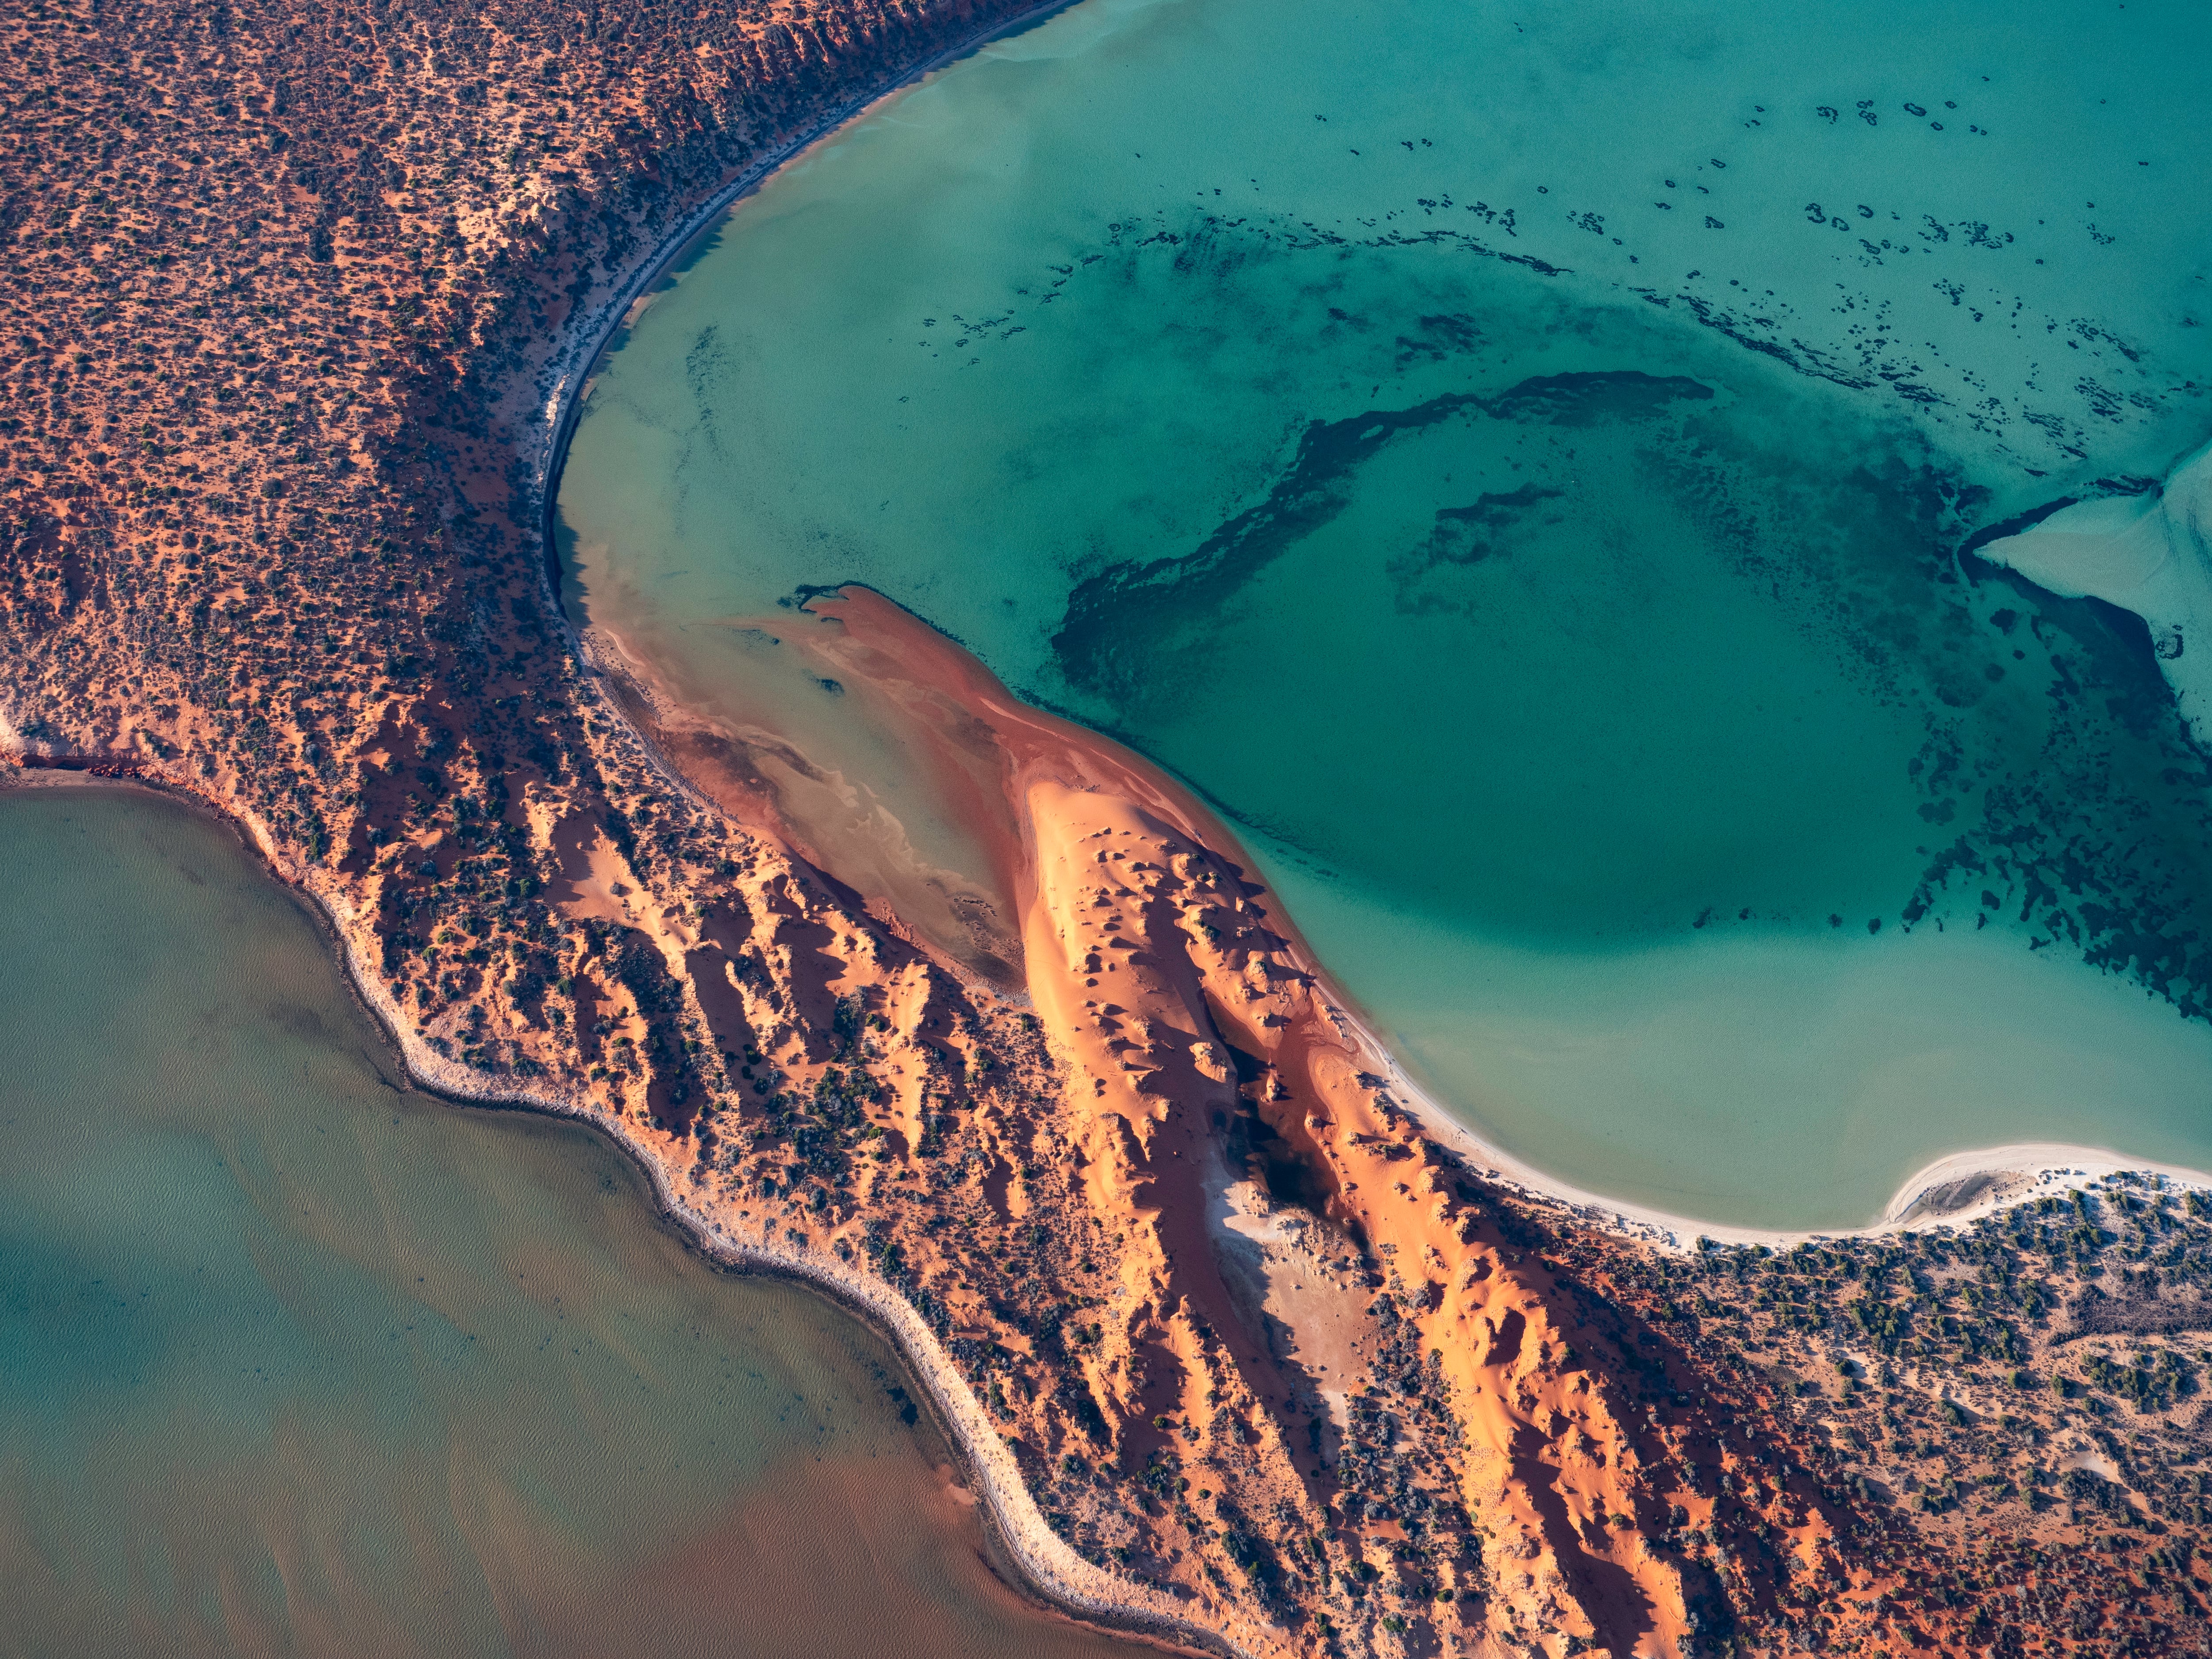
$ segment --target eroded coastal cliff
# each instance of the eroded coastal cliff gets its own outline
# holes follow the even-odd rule
[[[1110,742],[1021,705],[952,641],[865,590],[816,596],[823,643],[961,787],[1012,905],[954,953],[823,869],[715,741],[578,639],[550,575],[544,496],[580,377],[641,282],[751,176],[927,64],[1017,18],[1024,5],[441,6],[33,4],[9,18],[3,226],[16,264],[4,398],[0,743],[10,768],[118,773],[198,797],[246,826],[276,871],[323,906],[359,985],[431,1087],[585,1116],[632,1150],[705,1249],[821,1284],[892,1331],[948,1424],[1031,1587],[1076,1613],[1166,1641],[1256,1653],[2203,1652],[2212,1205],[2149,1177],[2034,1194],[1963,1226],[1753,1249],[1643,1240],[1500,1181],[1405,1096],[1225,829],[1169,780]]]

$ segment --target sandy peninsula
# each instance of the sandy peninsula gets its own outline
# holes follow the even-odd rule
[[[562,610],[546,517],[574,400],[609,332],[736,191],[927,65],[1026,14],[1024,6],[815,0],[766,8],[431,9],[397,1],[343,14],[41,3],[11,14],[0,145],[20,267],[1,442],[13,464],[0,612],[0,750],[10,772],[124,775],[209,801],[327,915],[352,977],[428,1088],[585,1119],[629,1151],[702,1249],[821,1285],[892,1334],[953,1436],[1019,1571],[1072,1614],[1162,1639],[1247,1654],[2015,1652],[2039,1625],[2066,1652],[2179,1651],[2203,1629],[2206,1430],[2200,1389],[2212,1206],[2154,1173],[2001,1194],[1961,1169],[1929,1176],[1950,1226],[1685,1251],[1670,1221],[1562,1201],[1469,1144],[1395,1076],[1220,823],[1134,757],[1016,702],[951,642],[871,593],[820,596],[813,644],[908,729],[974,836],[994,916],[964,933],[839,878],[790,793],[748,796],[705,765],[681,704],[639,695]]]

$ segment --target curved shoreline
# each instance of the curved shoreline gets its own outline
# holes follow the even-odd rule
[[[1024,1480],[969,1389],[909,1304],[889,1287],[765,1243],[741,1244],[680,1204],[656,1162],[592,1110],[571,1100],[483,1090],[469,1069],[407,1041],[394,1010],[383,1007],[334,914],[327,918],[349,981],[395,1044],[413,1083],[440,1097],[489,1109],[528,1110],[585,1121],[601,1130],[645,1174],[663,1218],[706,1257],[736,1271],[765,1273],[804,1285],[875,1330],[908,1367],[963,1474],[981,1498],[985,1527],[1023,1582],[1019,1588],[1065,1617],[1183,1650],[1250,1659],[1243,1648],[1186,1619],[1164,1598],[1129,1601],[1133,1587],[1085,1561],[1046,1525]],[[592,680],[603,674],[563,601],[556,525],[559,481],[594,366],[640,302],[699,240],[773,173],[945,66],[992,43],[1043,22],[1076,0],[1042,0],[1041,4],[975,32],[739,171],[654,243],[592,313],[563,320],[564,341],[536,373],[541,419],[534,423],[529,490],[517,524],[533,525],[541,538],[539,576],[580,671]],[[635,727],[612,696],[600,695],[602,708],[671,792],[717,812]],[[329,910],[329,900],[315,893],[318,909]]]
[[[48,761],[38,783],[136,787],[209,811],[236,832],[283,888],[301,894],[331,937],[350,992],[374,1017],[416,1088],[447,1103],[572,1119],[596,1129],[644,1175],[662,1219],[702,1257],[733,1272],[763,1273],[803,1285],[882,1336],[912,1376],[963,1472],[982,1500],[982,1522],[1034,1597],[1079,1620],[1153,1642],[1240,1656],[1249,1651],[1188,1620],[1173,1601],[1087,1563],[1046,1525],[1024,1478],[971,1390],[909,1304],[889,1286],[821,1253],[785,1248],[767,1236],[747,1240],[684,1204],[659,1160],[586,1102],[568,1093],[500,1085],[493,1077],[441,1056],[416,1037],[359,948],[339,890],[304,871],[288,871],[270,853],[275,842],[255,818],[151,774],[136,779],[90,777]],[[659,240],[593,310],[563,323],[563,341],[534,373],[541,417],[529,425],[530,485],[516,521],[536,524],[543,539],[539,567],[571,653],[588,678],[601,673],[562,601],[554,520],[559,481],[594,365],[642,300],[705,233],[776,171],[945,65],[1065,9],[1073,0],[1050,0],[939,53],[732,176]],[[1856,1233],[1776,1233],[1723,1228],[1613,1202],[1551,1179],[1490,1146],[1413,1082],[1367,1022],[1358,1018],[1301,937],[1298,952],[1324,988],[1330,1012],[1382,1064],[1427,1132],[1492,1170],[1500,1184],[1540,1203],[1565,1204],[1576,1220],[1680,1249],[1687,1231],[1727,1242],[1788,1243],[1898,1231],[1910,1223],[1886,1218]],[[699,798],[603,691],[596,700],[664,787],[689,799]],[[2012,1148],[1940,1158],[1907,1182],[1889,1209],[1902,1216],[1925,1177],[1978,1173]],[[2075,1167],[2157,1169],[2085,1150],[2047,1148]],[[2182,1170],[2191,1183],[2212,1186],[2212,1176]],[[1932,1224],[1947,1224],[1975,1212],[1959,1211]]]
[[[623,1646],[740,1639],[772,1595],[759,1543],[805,1577],[915,1579],[887,1641],[1291,1657],[1978,1648],[2016,1601],[2056,1630],[2186,1637],[2203,1609],[2171,1571],[2212,1510],[2183,1472],[2203,1439],[2189,1280],[2204,1278],[2212,1238],[2203,1194],[2122,1184],[1956,1235],[1680,1256],[1564,1212],[1540,1170],[1528,1197],[1462,1158],[1459,1115],[1593,1185],[1676,1207],[1870,1215],[1905,1165],[1903,1143],[2027,1138],[2027,1113],[2070,1099],[2087,1139],[2105,1135],[2100,1100],[2148,1141],[2209,1067],[2186,1033],[2083,1021],[2064,990],[2011,998],[2009,1056],[1975,1071],[1975,1047],[1878,1043],[1881,1067],[1911,1085],[1863,1113],[1808,1048],[1747,1121],[1711,1094],[1714,1052],[1679,1018],[1657,1048],[1570,973],[1563,1034],[1610,1031],[1613,1052],[1562,1067],[1550,1127],[1517,1131],[1509,1094],[1529,1097],[1466,1013],[1531,964],[1447,975],[1475,1076],[1425,1060],[1425,1028],[1335,944],[1326,896],[1270,854],[1281,902],[1182,828],[1185,792],[1080,729],[1004,771],[979,736],[951,785],[850,724],[875,690],[803,678],[806,653],[839,632],[787,612],[700,620],[774,626],[703,640],[635,635],[683,696],[640,700],[640,665],[591,623],[628,597],[586,543],[633,543],[655,514],[616,516],[558,498],[589,399],[599,434],[583,438],[592,473],[636,369],[669,343],[680,356],[728,259],[743,264],[795,198],[907,147],[978,88],[988,100],[1046,82],[1070,49],[1108,57],[1152,0],[811,0],[675,13],[622,1],[495,30],[433,9],[410,22],[400,51],[378,30],[107,12],[15,24],[21,79],[9,128],[27,187],[64,221],[14,303],[88,349],[31,355],[11,488],[24,579],[0,592],[15,669],[0,697],[0,790],[30,864],[104,888],[118,867],[123,930],[224,953],[224,910],[250,915],[292,1030],[239,1032],[246,1047],[329,1074],[387,1152],[476,1153],[507,1169],[471,1199],[576,1211],[636,1272],[598,1287],[621,1323],[623,1279],[793,1316],[788,1381],[878,1453],[825,1488],[797,1458],[790,1520],[819,1522],[823,1498],[896,1516],[810,1541],[763,1537],[744,1469],[694,1523],[641,1492],[675,1526],[595,1619]],[[970,827],[1012,831],[1018,896],[969,924],[978,975],[939,960],[932,911],[879,901],[872,872],[964,861]],[[33,1619],[64,1632],[134,1611],[113,1587],[36,1583]],[[893,711],[957,748],[965,653]],[[1218,86],[1145,71],[1129,85],[1153,106],[1219,115]],[[665,1396],[680,1438],[721,1435],[714,1376]],[[239,298],[285,311],[308,350],[258,353]],[[1808,1006],[1841,1052],[1885,1034],[1831,994]],[[1627,1134],[1603,1131],[1583,1103],[1596,1072],[1625,1084]],[[151,214],[172,257],[122,271],[108,258]],[[544,1286],[485,1332],[528,1359]],[[328,932],[329,959],[373,1024],[353,1025],[293,910]],[[318,1204],[322,1233],[359,1254],[362,1203]],[[961,793],[935,821],[915,823],[917,784]],[[686,726],[726,707],[744,743]],[[1323,952],[1376,1000],[1339,999]]]
[[[1316,984],[1321,1006],[1343,1043],[1364,1054],[1367,1069],[1389,1078],[1389,1093],[1435,1141],[1462,1158],[1484,1179],[1538,1207],[1561,1209],[1578,1223],[1668,1251],[1692,1250],[1699,1241],[1771,1249],[1964,1224],[2012,1205],[2065,1190],[2069,1176],[2085,1181],[2129,1171],[2160,1176],[2180,1186],[2212,1188],[2212,1173],[2070,1141],[2003,1144],[1936,1152],[1904,1177],[1876,1213],[1859,1222],[1785,1227],[1724,1222],[1609,1195],[1552,1174],[1487,1139],[1411,1074],[1378,1030],[1379,1022],[1334,977],[1279,894],[1269,889],[1270,924],[1291,941],[1291,957]],[[1060,728],[1115,774],[1141,780],[1142,792],[1165,799],[1194,837],[1237,860],[1250,878],[1259,881],[1258,866],[1236,831],[1196,787],[1126,742],[1017,696],[952,633],[864,582],[810,586],[805,594],[849,604],[855,596],[900,620],[902,634],[929,644],[929,655],[951,659],[920,664],[921,677],[970,710],[1001,709],[1024,731]],[[1995,1176],[1972,1199],[1941,1206],[1921,1202],[1935,1189],[1978,1176]]]
[[[729,1271],[763,1273],[804,1286],[878,1334],[908,1370],[969,1486],[979,1495],[983,1528],[1014,1571],[1016,1590],[1073,1621],[1175,1650],[1249,1659],[1259,1655],[1188,1619],[1170,1597],[1141,1588],[1086,1561],[1048,1527],[1016,1462],[957,1369],[910,1305],[891,1288],[833,1261],[763,1241],[741,1242],[679,1201],[656,1160],[589,1104],[565,1095],[494,1086],[491,1078],[441,1056],[407,1034],[405,1020],[356,949],[337,894],[276,859],[274,839],[255,818],[146,767],[110,757],[0,753],[15,775],[0,775],[0,787],[72,787],[135,788],[208,813],[235,835],[281,889],[299,895],[331,944],[349,990],[392,1046],[411,1087],[448,1103],[568,1119],[597,1130],[637,1168],[651,1188],[659,1218],[704,1258]],[[979,30],[836,112],[812,129],[742,169],[653,244],[592,312],[564,321],[565,340],[536,371],[544,418],[532,425],[529,491],[515,522],[536,526],[543,542],[538,572],[571,654],[587,681],[602,676],[562,599],[554,523],[558,481],[592,367],[641,300],[703,234],[775,171],[952,62],[1068,9],[1076,0],[1048,0]],[[669,791],[719,815],[602,690],[595,701],[640,760]]]
[[[2011,1142],[1937,1152],[1906,1176],[1875,1216],[1859,1224],[1778,1229],[1705,1219],[1598,1193],[1548,1172],[1489,1140],[1413,1076],[1379,1030],[1379,1023],[1333,975],[1231,823],[1198,786],[1121,736],[1097,730],[1049,706],[1030,702],[1012,690],[957,635],[866,582],[809,586],[802,594],[844,599],[856,592],[907,621],[958,659],[941,683],[954,686],[957,702],[971,710],[1002,700],[1026,727],[1065,727],[1118,774],[1141,778],[1144,790],[1171,803],[1194,838],[1235,858],[1264,895],[1272,926],[1290,942],[1290,957],[1314,982],[1320,1008],[1346,1045],[1358,1050],[1389,1082],[1388,1093],[1436,1142],[1465,1159],[1484,1180],[1538,1207],[1563,1209],[1577,1223],[1660,1249],[1683,1253],[1710,1243],[1779,1248],[1963,1225],[2012,1206],[2064,1191],[2072,1177],[2085,1182],[2125,1173],[2155,1176],[2177,1187],[2212,1190],[2212,1172],[2070,1142]],[[1924,1201],[1977,1176],[1991,1177],[1975,1195],[1941,1206]]]
[[[1178,1650],[1248,1659],[1257,1656],[1182,1616],[1165,1597],[1126,1600],[1133,1587],[1086,1561],[1046,1525],[1018,1465],[959,1372],[910,1304],[890,1287],[819,1253],[775,1244],[768,1237],[775,1222],[763,1218],[760,1240],[746,1240],[686,1206],[676,1194],[659,1163],[603,1115],[567,1097],[484,1087],[480,1074],[406,1040],[392,1012],[371,993],[343,929],[326,923],[349,982],[400,1053],[410,1082],[422,1092],[450,1103],[483,1110],[520,1112],[577,1121],[596,1131],[629,1160],[649,1186],[658,1218],[701,1256],[726,1270],[774,1277],[804,1286],[878,1334],[908,1371],[969,1487],[979,1495],[984,1527],[1023,1582],[1016,1586],[1063,1617]]]
[[[1790,1229],[1726,1223],[1611,1196],[1552,1174],[1496,1145],[1415,1080],[1379,1033],[1376,1022],[1326,969],[1277,895],[1274,907],[1341,1030],[1372,1056],[1395,1095],[1431,1134],[1502,1187],[1537,1205],[1559,1206],[1580,1222],[1664,1249],[1689,1250],[1698,1241],[1775,1248],[1966,1224],[2014,1203],[2063,1189],[2069,1171],[2086,1180],[2129,1171],[2155,1175],[2183,1186],[2212,1188],[2212,1172],[2130,1157],[2109,1148],[2065,1143],[2009,1144],[1938,1153],[1905,1176],[1877,1214],[1859,1224]],[[541,376],[541,391],[556,373],[545,404],[536,485],[547,580],[560,607],[562,581],[555,542],[558,488],[593,366],[655,286],[722,217],[775,172],[942,67],[995,39],[1043,21],[1073,0],[1049,2],[933,58],[871,99],[848,106],[812,134],[786,145],[725,185],[648,254],[637,270],[583,325],[584,332]],[[1919,1204],[1932,1188],[1978,1175],[2008,1177],[1978,1200],[1938,1212]],[[1195,787],[1132,748],[1130,753],[1237,842],[1233,832]],[[587,641],[588,627],[560,610],[580,665],[594,677],[608,672]],[[617,717],[655,758],[657,770],[694,800],[700,793],[659,755],[650,738],[617,710]],[[965,651],[957,636],[919,615],[915,620]],[[817,584],[806,592],[830,592],[847,584]],[[1064,719],[1056,710],[1036,705],[1037,713]],[[1100,740],[1126,747],[1107,733],[1094,733]]]
[[[593,368],[617,334],[631,320],[633,310],[698,240],[776,172],[948,65],[994,42],[1037,27],[1079,0],[1043,0],[1008,19],[987,26],[901,74],[879,89],[842,106],[815,127],[742,168],[648,248],[630,275],[619,279],[594,312],[580,322],[574,313],[561,325],[565,339],[537,370],[535,389],[541,400],[530,488],[536,499],[530,514],[542,539],[542,566],[556,605],[582,661],[581,640],[561,601],[562,575],[557,565],[555,516],[562,471]]]
[[[487,1087],[484,1076],[407,1037],[402,1018],[366,974],[329,896],[309,884],[288,878],[251,822],[198,793],[156,777],[20,764],[0,775],[0,798],[15,790],[114,790],[143,793],[210,819],[234,836],[274,885],[296,900],[329,945],[349,995],[396,1056],[410,1088],[449,1106],[564,1120],[595,1132],[633,1166],[653,1195],[654,1217],[693,1252],[726,1273],[765,1276],[803,1287],[868,1328],[889,1346],[917,1388],[964,1481],[983,1500],[978,1506],[987,1538],[1015,1571],[1012,1588],[1061,1618],[1176,1651],[1237,1659],[1258,1659],[1255,1652],[1186,1619],[1164,1595],[1133,1602],[1106,1593],[1138,1588],[1082,1559],[1046,1524],[1014,1460],[956,1368],[909,1304],[892,1288],[817,1252],[739,1237],[682,1203],[657,1160],[600,1113],[566,1095]]]
[[[1940,1153],[1907,1175],[1875,1218],[1854,1227],[1776,1229],[1708,1221],[1598,1194],[1551,1175],[1486,1140],[1415,1080],[1292,925],[1303,964],[1325,989],[1330,1014],[1376,1060],[1390,1079],[1391,1089],[1436,1139],[1474,1164],[1486,1180],[1539,1206],[1559,1206],[1580,1224],[1674,1252],[1695,1251],[1705,1243],[1778,1249],[1960,1226],[2075,1186],[2123,1174],[2154,1176],[2177,1188],[2212,1190],[2212,1172],[2129,1156],[2111,1149],[2061,1142],[2017,1142]],[[1931,1196],[1978,1177],[1990,1178],[1984,1190],[1954,1206],[1921,1207]]]

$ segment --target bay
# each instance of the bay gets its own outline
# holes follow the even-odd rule
[[[1945,1152],[2035,1135],[2211,1167],[2212,791],[2139,623],[2094,602],[2056,599],[1975,559],[1976,539],[2063,498],[2147,489],[2212,426],[2203,302],[2212,209],[2187,182],[2212,155],[2212,118],[2191,88],[2212,22],[2189,6],[1932,6],[1898,29],[1863,5],[1555,8],[1528,19],[1429,0],[1352,8],[1235,0],[1091,0],[938,75],[779,173],[666,286],[601,366],[560,499],[575,597],[687,703],[748,741],[855,885],[987,889],[990,873],[945,788],[796,648],[816,623],[790,602],[809,586],[866,582],[963,641],[1020,695],[1125,739],[1184,779],[1237,825],[1333,974],[1433,1095],[1503,1148],[1577,1185],[1717,1221],[1825,1227],[1868,1220],[1911,1170]]]

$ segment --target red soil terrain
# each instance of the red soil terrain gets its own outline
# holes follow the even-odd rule
[[[597,671],[558,608],[543,537],[548,397],[647,266],[719,191],[1020,5],[366,3],[339,8],[31,2],[6,16],[0,223],[14,262],[0,360],[0,745],[9,764],[118,772],[199,796],[247,827],[276,868],[329,913],[358,982],[430,1084],[585,1115],[634,1150],[703,1239],[897,1314],[892,1323],[1041,1589],[1159,1637],[1258,1653],[2205,1652],[2207,1206],[2143,1181],[1913,1234],[1765,1250],[1661,1251],[1504,1189],[1418,1118],[1223,825],[1136,757],[1018,702],[956,646],[871,593],[824,599],[825,650],[931,755],[1015,896],[993,972],[939,952],[823,872],[703,738]]]

